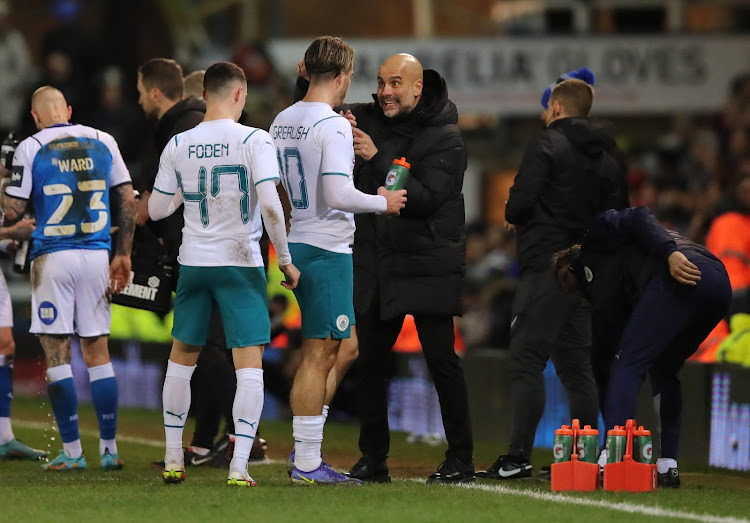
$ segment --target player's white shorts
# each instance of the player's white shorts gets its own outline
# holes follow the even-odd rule
[[[13,321],[12,306],[8,286],[1,269],[0,272],[0,327],[13,327]]]
[[[30,332],[36,334],[77,334],[82,337],[93,337],[109,334],[111,321],[109,286],[109,252],[103,249],[95,250],[78,249],[57,251],[41,255],[33,260],[31,266],[32,306],[32,320]]]

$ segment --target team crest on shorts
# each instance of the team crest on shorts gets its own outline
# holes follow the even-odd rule
[[[44,301],[39,305],[38,310],[38,315],[40,320],[46,325],[50,325],[55,322],[58,314],[55,305],[48,301]]]
[[[337,317],[336,321],[336,325],[339,331],[344,331],[349,325],[349,319],[347,315],[341,315]]]

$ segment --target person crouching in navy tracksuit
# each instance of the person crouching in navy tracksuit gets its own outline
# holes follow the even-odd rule
[[[583,294],[592,304],[596,359],[606,355],[609,369],[596,377],[603,395],[602,407],[606,427],[611,428],[635,417],[640,387],[647,372],[651,378],[655,407],[661,421],[661,456],[657,461],[659,486],[680,487],[676,458],[679,442],[682,402],[678,371],[728,310],[731,298],[731,287],[727,273],[721,261],[705,248],[662,226],[647,207],[636,207],[619,211],[609,210],[599,216],[581,244],[557,253],[553,263],[557,280],[566,292]]]

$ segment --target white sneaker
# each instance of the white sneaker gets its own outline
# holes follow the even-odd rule
[[[178,484],[184,482],[186,476],[184,469],[184,464],[172,463],[167,464],[162,472],[162,477],[165,484]]]
[[[227,484],[228,486],[251,487],[257,486],[257,482],[246,472],[244,473],[237,471],[231,471],[228,477]]]

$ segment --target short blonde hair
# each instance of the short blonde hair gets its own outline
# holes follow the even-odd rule
[[[333,79],[343,72],[348,72],[353,68],[354,56],[354,51],[348,44],[339,37],[326,36],[322,36],[315,39],[305,52],[304,61],[306,72],[310,75],[311,81]]]
[[[592,86],[580,79],[567,79],[555,85],[552,89],[550,98],[550,102],[557,101],[563,106],[567,114],[571,116],[585,117],[589,115],[593,102],[594,91]]]
[[[205,70],[196,70],[184,77],[183,82],[183,97],[193,96],[197,98],[203,98],[203,81],[205,73]]]

